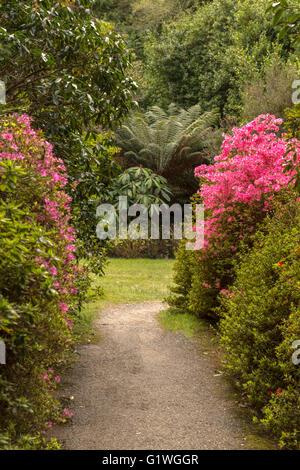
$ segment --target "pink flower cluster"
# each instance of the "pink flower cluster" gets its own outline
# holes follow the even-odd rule
[[[211,239],[223,239],[227,237],[224,227],[228,229],[234,224],[240,228],[239,239],[243,238],[243,222],[248,225],[248,231],[254,230],[254,226],[249,226],[250,219],[245,207],[257,206],[263,212],[267,211],[272,207],[273,195],[287,187],[292,175],[284,172],[284,165],[288,159],[293,157],[293,153],[287,154],[289,141],[277,135],[282,120],[270,115],[261,115],[241,128],[233,128],[233,136],[225,135],[222,147],[222,153],[216,157],[213,165],[201,165],[195,169],[195,176],[201,180],[201,187],[199,193],[205,207],[206,219],[204,223],[205,235],[204,250],[209,249]],[[296,149],[299,163],[300,157],[300,142],[293,138],[293,142]],[[236,251],[236,246],[231,246],[232,252]],[[201,228],[196,226],[196,230]]]
[[[48,373],[44,373],[42,374],[42,378],[47,382],[51,382],[49,381],[53,380],[57,383],[60,383],[61,379],[60,376],[55,376],[54,378],[54,372],[52,368],[49,368],[48,371]]]
[[[69,418],[70,420],[73,416],[73,413],[66,408],[65,407],[62,413],[62,418],[65,419]]]

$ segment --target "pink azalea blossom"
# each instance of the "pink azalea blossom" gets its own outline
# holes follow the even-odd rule
[[[52,266],[49,270],[49,271],[51,275],[56,276],[57,274],[57,270],[55,266]]]
[[[61,310],[63,313],[67,313],[69,309],[69,308],[64,302],[60,302],[60,306]]]
[[[73,414],[73,413],[66,408],[65,407],[62,413],[62,418],[72,418]]]
[[[13,139],[13,135],[10,133],[3,133],[2,136],[2,138],[8,140],[8,141],[12,141]]]

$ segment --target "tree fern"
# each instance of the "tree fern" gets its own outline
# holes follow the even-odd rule
[[[186,111],[173,103],[165,110],[157,106],[150,108],[144,115],[140,113],[132,113],[122,127],[115,132],[116,144],[123,150],[121,154],[131,160],[133,165],[140,164],[153,170],[167,178],[172,187],[172,180],[181,179],[183,174],[189,181],[188,185],[193,179],[193,168],[199,164],[207,162],[207,152],[203,152],[206,146],[206,135],[217,122],[219,117],[217,110],[202,114],[200,105],[193,106]]]

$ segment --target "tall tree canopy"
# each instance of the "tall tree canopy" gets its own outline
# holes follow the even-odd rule
[[[131,105],[133,92],[136,87],[128,72],[131,56],[121,36],[106,23],[94,18],[91,13],[92,0],[0,0],[1,14],[0,39],[0,78],[6,83],[7,105],[1,109],[6,113],[10,110],[25,111],[35,119],[35,125],[42,128],[48,140],[53,144],[57,156],[62,158],[67,166],[70,177],[70,189],[74,181],[78,185],[76,191],[72,191],[73,201],[73,212],[77,218],[77,228],[88,246],[93,239],[96,244],[94,222],[92,218],[95,202],[105,190],[109,182],[113,164],[108,151],[102,141],[98,139],[99,129],[110,128],[121,120]]]
[[[272,22],[272,14],[266,14],[267,0],[214,0],[199,6],[195,12],[186,14],[169,24],[163,26],[161,34],[151,34],[145,49],[147,79],[149,88],[148,99],[150,103],[166,104],[171,101],[175,101],[182,106],[190,106],[199,102],[204,110],[209,110],[216,106],[220,108],[222,114],[235,112],[235,108],[240,105],[240,88],[255,70],[259,69],[265,58],[276,45],[276,35]]]

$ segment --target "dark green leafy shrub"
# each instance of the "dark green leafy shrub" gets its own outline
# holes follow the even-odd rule
[[[271,11],[273,14],[273,22],[274,26],[278,28],[280,32],[279,37],[289,36],[296,51],[300,51],[300,9],[299,5],[297,1],[289,0],[280,0],[276,2],[272,2],[267,11]]]
[[[168,304],[170,305],[170,309],[179,313],[186,313],[189,309],[189,295],[191,288],[193,276],[194,268],[197,262],[197,258],[194,252],[186,250],[186,242],[182,242],[175,253],[176,261],[173,268],[174,272],[173,278],[174,286],[170,289],[171,293],[167,299]]]
[[[229,291],[220,295],[222,319],[220,323],[220,331],[221,339],[226,351],[225,366],[229,374],[235,379],[235,383],[247,397],[248,401],[257,411],[257,415],[264,427],[271,431],[279,438],[281,447],[299,447],[300,413],[299,393],[300,389],[300,366],[292,363],[293,342],[300,339],[300,213],[299,202],[291,202],[284,206],[280,205],[274,217],[266,221],[261,230],[256,233],[254,246],[243,258],[235,273],[236,278]]]
[[[108,195],[109,197],[108,202],[113,203],[117,208],[120,196],[127,197],[128,205],[141,204],[148,208],[153,204],[157,204],[159,205],[170,201],[171,193],[168,187],[167,180],[150,169],[141,167],[131,167],[120,174],[114,181],[112,189]]]
[[[164,258],[173,257],[175,249],[178,244],[176,240],[172,239],[172,233],[170,240],[147,238],[151,231],[151,205],[155,205],[160,206],[169,202],[172,194],[169,189],[165,178],[159,175],[148,168],[141,167],[131,167],[119,175],[114,182],[113,188],[109,195],[108,202],[114,204],[117,210],[120,196],[126,197],[129,206],[136,204],[143,204],[148,210],[147,216],[148,222],[148,233],[146,239],[132,239],[129,235],[129,239],[122,239],[118,238],[111,241],[107,252],[109,256],[113,257],[128,258],[139,258],[143,257],[150,258]],[[131,221],[135,217],[128,217]]]

